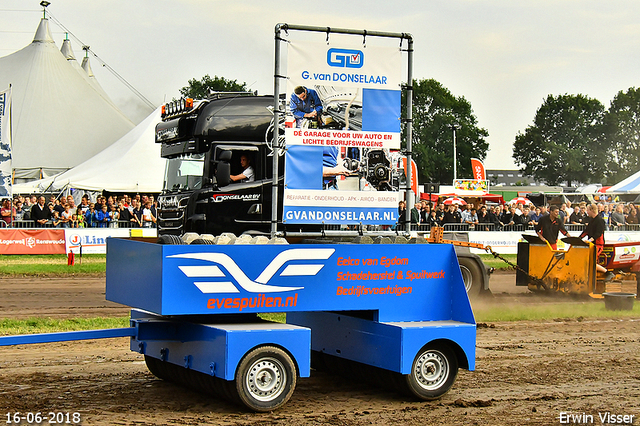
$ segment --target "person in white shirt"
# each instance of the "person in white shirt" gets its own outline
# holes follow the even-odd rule
[[[243,169],[243,173],[236,175],[231,175],[230,178],[233,182],[249,182],[254,181],[254,171],[250,164],[250,160],[247,155],[242,154],[240,158],[240,163]]]

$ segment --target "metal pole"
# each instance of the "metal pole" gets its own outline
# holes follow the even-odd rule
[[[279,121],[280,111],[279,98],[280,86],[279,81],[280,75],[280,39],[281,27],[279,23],[275,28],[275,49],[274,72],[274,122],[272,146],[273,152],[272,169],[272,194],[271,229],[270,235],[272,239],[275,238],[277,232],[278,212],[278,204],[279,152]]]
[[[297,25],[282,23],[276,26],[277,30],[295,30],[328,33],[350,34],[353,35],[362,35],[368,37],[376,37],[397,38],[408,39],[411,44],[412,37],[411,34],[407,33],[383,32],[379,31],[359,30],[339,28]]]
[[[408,203],[411,198],[412,184],[412,129],[413,85],[412,69],[413,63],[413,40],[410,35],[408,38],[408,55],[407,92],[407,163],[407,188],[405,193],[406,211],[406,222],[408,225],[406,231],[410,231],[411,223],[411,209],[413,206]]]
[[[453,134],[453,176],[454,182],[457,178],[457,158],[456,137],[456,126],[454,125],[452,126]]]

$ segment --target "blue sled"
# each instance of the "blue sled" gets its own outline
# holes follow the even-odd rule
[[[20,341],[0,341],[2,345],[85,338],[131,336],[131,349],[144,355],[149,370],[158,377],[198,387],[257,411],[269,411],[284,405],[293,393],[298,377],[309,377],[311,365],[350,372],[367,371],[362,376],[376,378],[417,399],[430,400],[439,398],[452,387],[459,367],[470,370],[475,368],[476,326],[453,246],[436,244],[396,245],[255,245],[233,246],[195,245],[163,245],[122,239],[108,238],[106,299],[132,307],[131,327],[112,332],[96,330],[93,337],[53,333],[59,337],[18,336]],[[285,312],[287,324],[265,321],[256,314]]]

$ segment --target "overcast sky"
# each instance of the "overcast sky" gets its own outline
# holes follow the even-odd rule
[[[582,94],[600,100],[607,108],[616,92],[640,85],[640,2],[631,0],[457,0],[353,1],[290,2],[263,0],[109,0],[52,0],[48,11],[61,23],[155,105],[179,96],[178,90],[192,78],[217,75],[244,82],[263,95],[273,93],[274,26],[283,23],[412,33],[414,40],[414,79],[435,78],[457,96],[463,96],[471,103],[480,126],[488,129],[490,149],[485,164],[487,168],[513,168],[512,147],[516,134],[531,124],[537,109],[548,94]],[[38,0],[0,0],[0,56],[5,56],[30,44],[42,14]],[[92,56],[91,64],[98,81],[119,105],[138,122],[142,119],[143,104]],[[51,21],[53,35],[59,47],[64,39],[64,31]],[[77,40],[71,37],[76,57],[81,60],[83,53]]]

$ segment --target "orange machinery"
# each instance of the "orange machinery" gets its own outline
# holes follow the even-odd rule
[[[537,236],[525,234],[518,246],[516,285],[529,287],[531,291],[553,291],[578,294],[587,294],[593,297],[602,297],[602,293],[608,292],[637,293],[638,287],[637,274],[640,270],[640,242],[607,242],[597,260],[595,246],[576,237],[566,237],[561,240],[568,246],[568,250],[554,250]],[[605,282],[605,274],[596,271],[596,264],[602,265],[609,271],[613,271],[616,275],[612,281]]]

